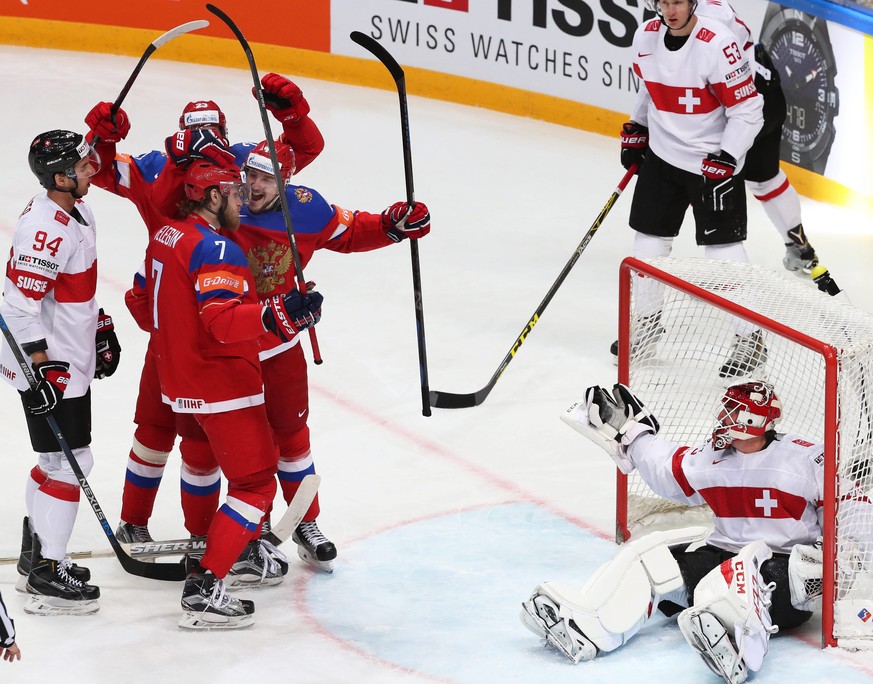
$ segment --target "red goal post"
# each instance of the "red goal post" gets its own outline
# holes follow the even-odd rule
[[[644,261],[627,257],[620,266],[618,380],[632,387],[661,423],[660,437],[684,444],[699,444],[711,435],[720,396],[728,384],[745,379],[762,379],[773,383],[784,407],[778,431],[795,433],[824,444],[825,495],[824,504],[822,627],[823,644],[873,649],[873,508],[841,506],[841,491],[851,486],[873,493],[873,391],[873,363],[873,316],[818,291],[811,282],[751,264],[711,260],[661,258]],[[619,543],[644,531],[698,523],[708,509],[682,507],[656,496],[634,472],[628,476],[617,473],[616,528]],[[753,367],[728,378],[719,376],[739,339],[762,336]]]

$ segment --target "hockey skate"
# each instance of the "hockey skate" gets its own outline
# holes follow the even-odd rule
[[[226,593],[224,582],[211,573],[199,572],[187,575],[181,603],[184,614],[179,623],[180,627],[193,630],[226,629],[240,629],[253,625],[255,608],[252,601],[240,599]]]
[[[657,351],[657,344],[665,332],[665,328],[660,324],[661,318],[661,311],[649,316],[643,316],[636,318],[632,331],[632,341],[630,347],[630,356],[637,362],[653,359]],[[618,364],[619,344],[617,339],[612,343],[610,350],[614,363]]]
[[[31,555],[33,544],[33,533],[30,529],[29,523],[29,519],[26,515],[23,521],[21,550],[17,566],[17,571],[19,575],[15,588],[18,591],[24,593],[27,591],[27,578],[31,569]],[[74,563],[68,558],[66,558],[67,570],[70,575],[81,582],[85,583],[89,581],[91,577],[90,570],[84,566],[80,566]]]
[[[148,529],[147,525],[135,525],[121,521],[115,532],[115,535],[119,542],[126,543],[148,543],[154,541]]]
[[[246,546],[239,558],[234,564],[227,575],[225,583],[227,587],[244,588],[276,585],[282,582],[288,570],[287,558],[278,548],[263,539],[250,542]]]
[[[786,269],[800,276],[810,275],[812,270],[818,265],[819,261],[814,249],[807,239],[802,224],[788,230],[788,235],[792,242],[786,244],[786,253],[783,259],[783,264]]]
[[[61,561],[41,557],[41,547],[38,537],[34,535],[31,556],[32,566],[26,582],[27,593],[31,595],[24,607],[24,612],[37,615],[91,615],[99,610],[98,599],[100,595],[99,588],[76,579],[71,572],[72,563],[66,558]]]
[[[577,627],[572,619],[565,619],[560,616],[560,607],[549,597],[536,591],[531,599],[522,603],[521,620],[526,627],[574,663],[591,660],[597,655],[597,648]]]
[[[765,363],[768,357],[768,353],[761,330],[757,329],[751,335],[743,336],[736,334],[730,350],[729,356],[721,368],[719,374],[720,378],[732,378],[746,376]]]
[[[680,615],[679,627],[689,644],[697,651],[708,667],[728,684],[739,684],[748,678],[748,670],[724,626],[711,612],[701,611],[685,611]]]
[[[292,539],[297,545],[298,556],[305,562],[321,572],[333,573],[333,561],[338,554],[335,545],[326,538],[318,528],[315,520],[300,523],[292,535]]]

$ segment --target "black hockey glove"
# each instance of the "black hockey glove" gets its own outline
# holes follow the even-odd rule
[[[734,210],[739,195],[744,192],[741,181],[734,174],[736,170],[737,160],[729,154],[723,151],[716,155],[710,152],[702,163],[701,169],[703,178],[702,200],[705,207],[712,211],[720,212]]]
[[[322,295],[313,289],[315,283],[307,283],[307,293],[301,296],[300,292],[296,288],[287,294],[275,296],[265,302],[266,306],[262,315],[262,320],[266,329],[277,335],[282,342],[287,342],[294,338],[299,331],[307,329],[318,323],[321,317]]]
[[[36,386],[23,392],[23,401],[28,411],[34,415],[43,415],[53,410],[61,400],[70,380],[69,363],[49,360],[38,364],[34,364],[33,368],[37,382]]]
[[[120,361],[121,347],[118,341],[111,316],[105,314],[102,307],[99,311],[96,336],[95,340],[96,356],[95,379],[101,379],[110,376],[115,372]]]
[[[648,128],[633,121],[630,121],[623,124],[620,136],[621,144],[621,154],[620,158],[622,166],[627,170],[633,165],[637,165],[638,169],[644,161],[649,148],[649,133]]]

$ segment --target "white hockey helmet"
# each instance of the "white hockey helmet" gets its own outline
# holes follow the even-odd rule
[[[781,403],[772,384],[761,380],[754,380],[733,384],[726,389],[720,401],[721,408],[717,417],[717,424],[712,434],[713,446],[717,449],[725,448],[735,440],[745,440],[763,436],[769,431],[775,429],[775,425],[781,416]]]

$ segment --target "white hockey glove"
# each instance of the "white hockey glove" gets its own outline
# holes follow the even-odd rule
[[[637,397],[625,385],[615,384],[611,395],[605,388],[598,386],[589,387],[586,391],[584,401],[575,403],[561,416],[564,421],[604,449],[613,459],[622,473],[628,474],[634,470],[635,466],[623,447],[630,445],[639,436],[647,432],[656,434],[659,428],[658,422]]]
[[[586,401],[590,423],[602,433],[625,446],[629,445],[639,436],[646,433],[657,434],[660,425],[651,413],[626,385],[618,383],[612,388],[612,395],[599,385],[586,389]]]
[[[792,547],[789,559],[788,573],[791,602],[794,608],[805,611],[813,611],[820,608],[823,590],[823,560],[822,541],[820,537],[813,545],[803,545],[799,544]]]

